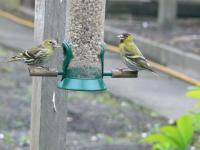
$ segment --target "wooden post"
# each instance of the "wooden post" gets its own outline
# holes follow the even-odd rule
[[[158,18],[158,22],[160,26],[165,27],[169,27],[173,25],[176,18],[177,12],[177,0],[159,0],[159,5]]]
[[[40,77],[33,77],[33,88],[31,109],[31,150],[66,150],[66,111],[66,91],[57,89],[58,78]],[[36,5],[35,14],[35,39],[38,44],[44,39],[50,38],[57,39],[60,43],[64,40],[66,33],[65,26],[66,28],[66,0],[36,0],[35,7]],[[61,68],[63,58],[62,49],[58,49],[50,62],[50,68]]]
[[[51,38],[58,39],[59,43],[66,39],[67,39],[71,45],[74,56],[69,66],[70,75],[74,78],[95,78],[102,75],[102,71],[101,62],[99,57],[100,53],[100,44],[102,43],[104,34],[104,26],[105,4],[106,0],[36,0],[35,7],[35,40],[39,43],[44,39]],[[31,124],[31,150],[63,150],[67,149],[66,146],[66,102],[65,91],[57,89],[57,78],[39,77],[33,77],[33,90]],[[61,50],[57,50],[55,55],[50,64],[50,68],[61,68],[63,58]]]

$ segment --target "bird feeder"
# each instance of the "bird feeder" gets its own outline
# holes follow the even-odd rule
[[[102,91],[106,90],[106,87],[104,83],[103,79],[105,76],[109,76],[113,78],[137,78],[138,74],[138,71],[125,70],[121,70],[117,69],[109,71],[104,71],[104,53],[106,48],[106,44],[104,43],[100,45],[101,50],[100,53],[99,58],[101,65],[101,72],[100,76],[95,74],[91,78],[86,77],[82,75],[80,76],[81,73],[83,68],[69,67],[71,62],[74,58],[72,49],[70,45],[67,41],[64,41],[62,45],[63,49],[64,58],[63,62],[62,71],[60,72],[53,70],[47,70],[44,68],[30,67],[29,70],[30,76],[36,76],[53,77],[62,76],[62,80],[58,82],[58,88],[66,90],[81,91]],[[90,71],[94,69],[95,68],[90,68]],[[94,74],[97,71],[95,70],[94,70]]]
[[[62,45],[64,54],[64,58],[63,62],[62,71],[60,72],[53,70],[46,70],[42,68],[30,68],[29,71],[31,76],[41,76],[56,77],[59,75],[63,77],[58,83],[58,88],[66,90],[83,91],[100,91],[107,90],[103,80],[103,76],[110,76],[113,78],[137,78],[137,71],[132,71],[128,70],[124,71],[120,70],[114,70],[106,72],[104,70],[104,53],[106,46],[105,44],[100,44],[104,37],[105,6],[106,0],[71,0],[66,2],[70,5],[67,5],[67,17],[66,31],[68,31],[64,38],[68,41],[64,41]]]
[[[82,72],[82,68],[80,68],[72,67],[70,70],[69,65],[70,63],[73,58],[73,54],[72,49],[70,45],[67,41],[64,41],[63,44],[64,57],[63,66],[63,72],[62,79],[58,84],[58,88],[67,90],[84,91],[101,91],[106,90],[106,87],[103,80],[103,74],[104,58],[105,44],[102,44],[101,47],[101,51],[99,57],[100,63],[101,61],[102,71],[101,76],[93,76],[93,78],[85,78],[80,76],[81,72]],[[96,68],[92,68],[89,70],[94,69]]]

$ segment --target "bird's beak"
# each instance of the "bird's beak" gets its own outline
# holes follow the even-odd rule
[[[58,37],[56,40],[57,42],[56,46],[58,46],[55,48],[60,48],[61,46],[59,43]]]
[[[120,39],[124,39],[124,37],[125,36],[121,35],[116,36]]]
[[[62,46],[58,44],[54,47],[56,48],[60,48]]]
[[[60,48],[62,46],[57,43],[53,43],[53,47],[56,48]]]

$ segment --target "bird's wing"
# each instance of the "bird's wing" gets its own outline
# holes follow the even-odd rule
[[[131,54],[135,56],[143,56],[141,52],[137,46],[134,42],[133,42],[126,44],[125,50],[127,54]]]
[[[47,51],[44,47],[40,46],[36,46],[38,47],[33,47],[33,48],[26,50],[21,53],[23,55],[23,59],[25,63],[29,64],[33,64],[40,63],[42,62],[42,58],[45,58],[48,54],[47,55]]]
[[[158,75],[151,67],[147,59],[143,57],[139,56],[127,56],[127,60],[128,59],[135,64],[137,65],[135,66],[138,66],[141,70],[146,69],[150,71],[155,75],[158,76]]]
[[[126,57],[123,57],[123,61],[124,63],[129,69],[134,70],[139,70],[140,68],[137,63]]]
[[[30,49],[28,50],[26,50],[17,54],[17,55],[12,57],[7,61],[10,62],[15,61],[22,60],[26,62],[30,62],[35,60],[35,58],[34,53],[31,53]]]
[[[40,45],[41,46],[34,47],[23,52],[23,54],[30,58],[35,59],[42,57],[45,57],[46,53],[48,50],[49,49],[47,49]]]
[[[127,58],[134,62],[141,67],[146,69],[150,69],[150,65],[145,57],[141,56],[126,56]]]
[[[132,60],[143,59],[141,60],[145,60],[147,59],[142,56],[131,55],[127,54],[126,57]]]
[[[35,57],[33,53],[30,52],[32,51],[26,50],[22,52],[22,54],[25,58],[34,59],[35,59]]]

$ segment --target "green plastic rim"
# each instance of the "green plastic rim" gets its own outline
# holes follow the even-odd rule
[[[106,90],[106,87],[104,83],[103,79],[76,79],[66,78],[64,79],[58,83],[58,88],[66,90],[79,91],[102,91]]]

